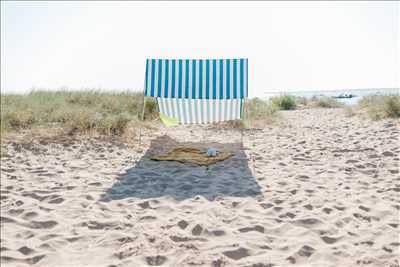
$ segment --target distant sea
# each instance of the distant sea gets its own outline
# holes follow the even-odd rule
[[[275,96],[284,95],[288,95],[299,96],[303,97],[310,98],[314,96],[322,96],[335,97],[341,95],[349,95],[351,94],[355,96],[351,98],[338,98],[337,100],[347,105],[354,105],[365,96],[376,95],[400,95],[400,88],[382,88],[380,89],[342,89],[338,90],[304,91],[296,91],[266,92],[262,99],[268,99]]]

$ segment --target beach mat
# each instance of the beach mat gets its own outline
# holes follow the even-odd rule
[[[156,155],[150,158],[153,160],[160,161],[175,161],[183,163],[190,163],[202,166],[208,166],[216,163],[217,162],[225,160],[234,155],[233,153],[226,151],[219,151],[215,157],[208,157],[206,152],[196,148],[186,147],[179,147],[172,150],[165,154],[161,155]]]

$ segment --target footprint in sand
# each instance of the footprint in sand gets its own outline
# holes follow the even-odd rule
[[[144,209],[145,209],[151,208],[150,205],[149,201],[144,201],[146,202],[139,203],[138,206]]]
[[[93,182],[88,184],[90,186],[100,186],[103,184],[99,182]]]
[[[308,205],[304,205],[303,207],[309,210],[313,210],[313,206],[310,204],[306,204]]]
[[[170,236],[170,239],[175,242],[179,243],[180,242],[197,241],[205,242],[208,240],[204,238],[198,238],[182,237],[177,236],[173,235],[175,236]]]
[[[83,238],[81,237],[73,237],[69,238],[66,238],[66,240],[71,243],[72,243],[81,239]]]
[[[252,227],[248,227],[240,228],[239,230],[240,232],[245,233],[252,231],[261,232],[259,233],[264,233],[265,230],[263,226],[255,225],[257,226]]]
[[[267,209],[273,207],[273,204],[269,203],[261,203],[260,205],[263,209]]]
[[[41,196],[33,192],[28,192],[30,193],[26,192],[28,193],[22,193],[22,196],[26,197],[30,197],[36,200],[41,201],[42,201],[48,197],[49,196]]]
[[[96,221],[89,221],[87,224],[88,229],[93,230],[113,229],[115,229],[116,224],[114,223],[108,223],[106,222],[104,223]]]
[[[11,209],[7,212],[11,215],[16,216],[24,212],[24,209]]]
[[[51,195],[50,198],[51,199],[47,202],[50,204],[59,204],[63,202],[64,202],[64,198],[60,197],[60,195]]]
[[[346,209],[347,208],[339,206],[335,206],[333,207],[340,211],[342,211]]]
[[[192,230],[192,235],[198,236],[202,233],[203,229],[198,223]]]
[[[233,259],[234,260],[239,260],[245,257],[250,256],[249,251],[247,249],[243,248],[238,248],[238,249],[226,251],[223,252],[223,254],[229,258]]]
[[[296,217],[296,215],[290,212],[289,212],[279,215],[279,218],[287,218],[294,219],[292,218]]]
[[[327,214],[330,214],[333,210],[334,209],[328,208],[323,208],[323,212]]]
[[[21,247],[17,250],[24,255],[29,255],[35,252],[36,251],[26,246],[22,246],[24,247]]]
[[[308,226],[320,224],[322,223],[321,221],[315,218],[308,218],[304,219],[300,219],[295,221],[297,224],[302,225]]]
[[[332,244],[336,243],[339,238],[335,238],[326,236],[321,236],[321,238],[324,242],[328,244]]]
[[[293,264],[294,264],[303,258],[304,259],[308,258],[309,257],[316,251],[313,247],[306,245],[305,245],[297,251],[294,255],[290,256],[287,258],[286,259],[292,263]]]
[[[212,232],[211,230],[211,234],[214,236],[218,236],[216,237],[223,236],[226,234],[225,231],[221,230],[213,230]]]
[[[153,266],[159,266],[163,264],[167,261],[167,257],[159,255],[155,256],[148,256],[145,258],[148,265]]]
[[[360,209],[366,212],[369,212],[370,210],[371,209],[364,206],[360,205],[359,208]]]
[[[28,226],[34,229],[49,229],[55,227],[58,223],[56,221],[51,220],[47,221],[31,221]]]
[[[184,229],[190,224],[184,220],[180,220],[177,225],[182,229]]]
[[[0,217],[0,222],[3,223],[15,223],[15,220],[7,217]]]
[[[38,213],[34,212],[28,212],[24,214],[23,217],[25,220],[30,220],[38,216]]]
[[[11,257],[5,256],[1,256],[0,258],[0,262],[5,263],[26,263],[32,265],[36,264],[37,263],[46,256],[44,255],[38,255],[31,258],[28,258],[22,259]]]
[[[309,181],[310,177],[306,175],[300,175],[295,178],[298,180],[306,182]]]
[[[396,154],[390,151],[386,151],[382,153],[383,156],[388,157],[395,157],[396,155]]]
[[[18,233],[14,236],[19,239],[25,239],[23,240],[29,239],[35,236],[35,234],[31,231],[25,231],[21,233]]]
[[[248,267],[272,267],[276,265],[271,263],[269,264],[260,263],[256,263]]]

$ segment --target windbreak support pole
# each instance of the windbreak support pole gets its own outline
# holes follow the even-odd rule
[[[242,120],[243,124],[242,122],[241,133],[241,141],[243,147],[244,130],[245,125],[245,121],[247,118],[247,108],[246,108],[248,103],[247,102],[247,98],[244,98],[243,103],[243,113]]]
[[[145,93],[143,92],[142,110],[141,117],[141,123],[140,123],[139,128],[139,133],[138,148],[142,147],[141,146],[141,131],[142,125],[140,125],[142,124],[144,120],[145,110],[146,101],[145,97]]]

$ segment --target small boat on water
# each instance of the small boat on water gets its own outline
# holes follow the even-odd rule
[[[352,98],[357,96],[353,94],[341,94],[337,96],[333,96],[333,98],[340,98],[338,99],[347,98]]]

